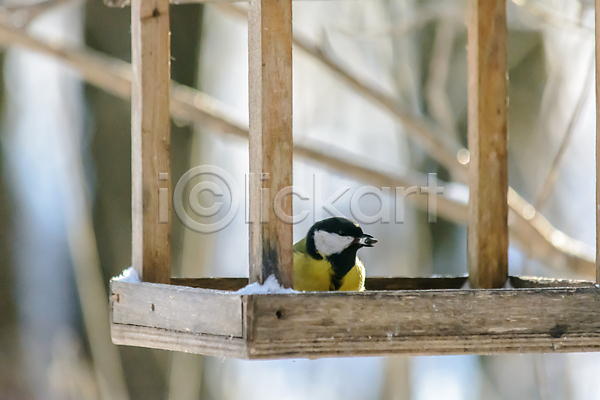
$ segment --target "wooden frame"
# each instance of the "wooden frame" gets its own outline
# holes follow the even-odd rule
[[[132,91],[132,264],[143,281],[169,283],[170,275],[170,243],[171,223],[169,219],[171,185],[170,172],[170,123],[169,100],[170,78],[170,47],[169,4],[168,0],[133,0],[131,9],[132,31],[132,64],[133,70]]]
[[[170,248],[169,195],[171,190],[169,169],[168,94],[169,81],[168,0],[132,0],[133,88],[132,93],[133,265],[144,282],[111,281],[111,334],[114,343],[205,354],[215,356],[257,359],[303,357],[364,356],[399,354],[478,354],[591,351],[600,351],[600,290],[594,282],[508,277],[507,179],[507,126],[506,1],[469,0],[469,148],[471,153],[468,240],[469,278],[367,278],[365,292],[316,292],[285,294],[242,294],[236,291],[250,282],[262,282],[272,274],[286,287],[292,286],[292,246],[291,225],[282,223],[263,203],[292,182],[292,35],[291,0],[259,0],[252,2],[249,14],[250,170],[256,176],[250,187],[250,209],[259,219],[250,225],[250,278],[170,278]],[[291,201],[283,204],[283,212],[291,216]],[[468,279],[471,289],[464,289]]]
[[[113,281],[111,285],[112,323],[112,336],[115,343],[198,353],[214,356],[254,359],[349,356],[374,356],[394,354],[426,355],[435,354],[493,354],[506,353],[600,351],[600,322],[594,317],[600,310],[598,290],[594,284],[585,282],[516,278],[509,279],[515,289],[479,290],[460,290],[468,278],[367,278],[367,291],[255,295],[242,295],[233,291],[247,284],[247,279],[235,278],[174,279],[174,285],[160,285],[148,283],[128,283]]]

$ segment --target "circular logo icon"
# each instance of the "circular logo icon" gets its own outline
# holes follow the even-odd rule
[[[216,166],[208,165],[203,165],[192,168],[188,171],[180,178],[175,187],[173,195],[173,206],[177,216],[186,227],[196,232],[203,233],[213,233],[221,230],[230,224],[235,217],[239,208],[240,196],[238,188],[236,183],[232,176],[225,170]],[[225,216],[216,222],[207,224],[199,222],[189,216],[184,206],[184,191],[188,183],[193,179],[203,175],[210,175],[222,181],[226,187],[231,201],[230,207]],[[218,214],[222,210],[224,203],[220,201],[216,201],[211,207],[205,207],[200,204],[199,196],[202,192],[207,191],[211,193],[215,198],[222,198],[227,194],[220,185],[210,181],[202,181],[194,186],[187,197],[187,202],[191,211],[198,216],[203,217],[212,217]]]

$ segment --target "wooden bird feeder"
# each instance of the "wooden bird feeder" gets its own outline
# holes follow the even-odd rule
[[[235,292],[248,283],[248,278],[170,278],[171,181],[169,149],[169,97],[170,71],[169,0],[132,0],[132,52],[133,74],[132,107],[133,264],[143,283],[111,281],[111,328],[113,343],[206,354],[213,356],[258,359],[308,357],[447,354],[599,351],[600,343],[600,291],[594,282],[508,277],[507,176],[507,47],[506,0],[469,0],[468,26],[470,191],[467,253],[470,289],[461,289],[468,278],[367,278],[365,292],[318,292],[286,294],[244,295]],[[250,210],[260,211],[261,188],[270,188],[270,201],[279,190],[292,184],[292,27],[291,0],[252,0],[249,13],[250,172],[269,178],[254,181],[250,188]],[[273,273],[286,288],[292,286],[292,225],[281,222],[270,209],[269,222],[250,224],[249,282],[262,282]],[[292,215],[291,200],[284,204],[284,213]],[[513,288],[503,289],[508,279]]]

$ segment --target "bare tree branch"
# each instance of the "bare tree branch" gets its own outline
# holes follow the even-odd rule
[[[593,249],[581,242],[568,237],[563,233],[557,230],[513,189],[509,187],[508,202],[510,208],[509,219],[509,227],[512,239],[521,249],[555,268],[564,269],[567,265],[574,271],[591,277],[595,258]],[[353,76],[342,63],[305,38],[300,38],[294,33],[294,44],[306,53],[321,63],[358,93],[395,116],[397,121],[407,127],[407,132],[412,132],[411,138],[419,138],[418,143],[422,144],[433,158],[446,167],[463,183],[467,180],[466,167],[458,162],[454,152],[461,147],[448,136],[444,136],[431,130],[432,124],[412,115],[404,110],[397,102],[382,91]],[[218,4],[219,8],[232,15],[245,19],[248,17],[243,7],[223,4]],[[446,142],[450,142],[447,148],[454,149],[451,153],[444,147]],[[443,145],[438,138],[444,138]],[[560,260],[552,257],[557,256]]]
[[[432,158],[445,167],[462,182],[467,182],[467,171],[458,161],[456,156],[461,146],[444,135],[430,122],[414,116],[403,108],[396,100],[386,93],[385,89],[376,86],[372,83],[348,71],[348,67],[341,62],[333,53],[332,48],[325,49],[315,44],[309,39],[295,32],[293,42],[295,47],[314,58],[327,67],[329,71],[366,99],[386,111],[405,129],[408,136],[425,149]],[[217,4],[218,8],[231,15],[247,20],[247,11],[241,7],[228,4]]]
[[[75,279],[83,316],[83,321],[88,338],[98,385],[104,399],[124,400],[129,398],[125,381],[124,374],[118,351],[112,344],[110,337],[109,316],[106,299],[106,292],[101,269],[89,200],[87,197],[83,163],[76,138],[67,136],[62,147],[64,162],[70,166],[70,176],[57,175],[57,181],[63,191],[70,194],[66,200],[65,222],[68,246],[73,265]],[[27,37],[24,32],[4,27],[0,23],[0,42],[18,38],[34,46],[36,50],[46,53],[57,52],[56,48]],[[68,130],[63,134],[74,136]],[[57,54],[64,54],[60,50]]]
[[[512,242],[532,257],[557,270],[567,273],[574,273],[590,278],[595,277],[594,249],[556,229],[539,213],[531,212],[532,206],[520,197],[513,189],[509,189],[508,201],[513,211],[509,215],[509,226]],[[21,46],[60,59],[79,71],[86,81],[119,97],[129,100],[131,93],[131,65],[120,60],[89,50],[71,49],[56,44],[50,45],[27,35],[24,31],[0,24],[0,44]],[[384,165],[377,166],[377,160],[368,160],[341,150],[329,147],[325,150],[298,140],[294,145],[295,156],[317,163],[338,173],[379,186],[394,187],[420,186],[425,180],[424,176],[417,179],[400,175],[394,169]],[[171,89],[171,115],[180,120],[207,125],[219,133],[228,134],[247,139],[248,135],[247,124],[228,107],[200,91],[172,82]],[[457,200],[442,195],[438,200],[438,212],[440,217],[465,225],[467,220],[467,205],[465,199]],[[412,200],[416,206],[426,210],[426,198],[422,196],[409,196],[406,200]]]
[[[419,7],[409,19],[393,25],[357,31],[356,27],[348,28],[338,28],[339,32],[349,36],[357,37],[370,37],[372,38],[394,36],[401,36],[421,28],[427,24],[441,19],[452,22],[456,24],[465,24],[465,11],[462,6],[458,7],[456,2],[446,2],[444,3],[437,2]]]
[[[426,94],[430,112],[437,122],[454,140],[458,141],[459,138],[456,126],[456,120],[446,88],[456,29],[456,22],[444,19],[439,22],[437,26],[431,58],[429,65],[429,73],[426,88]]]
[[[25,27],[33,20],[45,12],[62,5],[76,1],[86,1],[84,0],[47,0],[31,4],[29,3],[24,4],[16,3],[12,5],[4,6],[0,6],[0,19],[3,23],[12,24],[19,27]]]
[[[575,130],[578,121],[588,96],[589,91],[593,84],[594,74],[594,61],[595,53],[592,52],[586,78],[583,84],[583,87],[577,103],[569,121],[566,131],[560,146],[535,200],[535,209],[542,210],[546,204],[554,186],[558,175],[558,171]]]
[[[554,11],[542,5],[539,1],[525,0],[512,0],[513,3],[523,8],[544,23],[558,27],[563,29],[567,27],[581,29],[593,32],[594,28],[593,26],[585,26],[581,18],[572,18]]]

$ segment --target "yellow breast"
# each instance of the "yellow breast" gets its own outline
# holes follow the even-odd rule
[[[315,260],[307,254],[302,252],[294,252],[294,289],[301,291],[324,291],[335,290],[331,282],[333,271],[329,262],[324,259],[320,260]],[[355,265],[342,280],[342,284],[339,291],[363,291],[364,287],[365,271],[364,266],[357,256]]]

